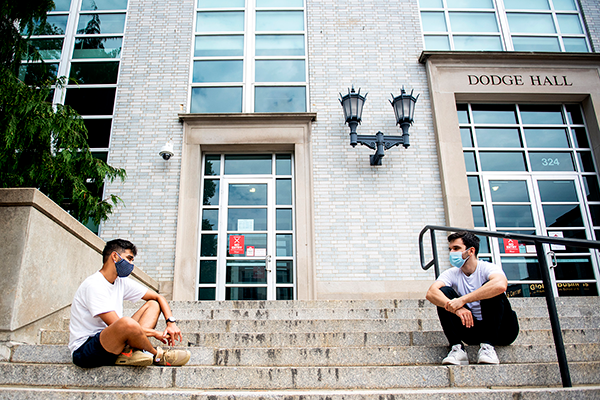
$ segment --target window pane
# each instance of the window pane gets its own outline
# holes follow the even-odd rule
[[[216,260],[201,260],[200,263],[200,272],[199,283],[216,283]]]
[[[258,32],[271,31],[304,31],[304,11],[256,11],[256,29]]]
[[[492,202],[529,202],[530,200],[527,185],[525,181],[505,181],[495,180],[493,181],[489,181],[489,184],[491,191]]]
[[[302,35],[256,35],[256,39],[255,43],[256,47],[255,54],[258,56],[281,55],[296,55],[301,56],[305,55],[304,36]]]
[[[81,10],[85,11],[106,10],[123,10],[127,8],[127,0],[104,0],[100,1],[94,0],[83,0],[82,3]]]
[[[516,37],[512,36],[514,51],[536,51],[555,52],[559,52],[560,48],[559,43],[557,38],[549,37]]]
[[[575,171],[571,153],[545,152],[529,152],[532,171]]]
[[[571,257],[567,258],[559,257],[557,260],[557,266],[555,269],[555,275],[557,280],[595,279],[592,265],[590,261],[589,257]],[[562,287],[562,291],[567,292],[567,293],[574,290],[578,291],[582,289],[578,286],[581,284],[569,283],[559,284],[559,287]],[[565,295],[564,293],[560,293],[561,297]]]
[[[583,222],[579,205],[542,205],[545,221],[547,227],[583,227]]]
[[[41,24],[39,20],[34,20],[34,26],[32,35],[64,35],[65,33],[68,17],[68,15],[49,15],[46,19],[45,23]],[[29,29],[25,28],[23,32],[24,35],[29,35]]]
[[[291,155],[289,154],[280,154],[276,155],[276,175],[291,175]]]
[[[220,175],[220,155],[207,155],[205,159],[205,169],[204,174],[208,176]]]
[[[210,301],[215,300],[216,296],[216,288],[212,288],[208,287],[210,288],[199,288],[198,299],[200,301]]]
[[[577,153],[580,165],[583,172],[595,172],[595,170],[592,156],[590,152],[579,152]]]
[[[557,105],[520,105],[519,107],[523,124],[562,124],[564,123],[561,106]]]
[[[461,36],[455,35],[454,40],[455,50],[478,50],[495,51],[499,51],[503,50],[501,40],[499,36]]]
[[[479,178],[476,176],[468,176],[468,183],[471,201],[477,202],[482,200],[479,182]]]
[[[514,106],[492,105],[480,105],[474,104],[472,107],[473,118],[475,123],[482,124],[515,124],[517,121]]]
[[[584,33],[580,22],[578,14],[557,14],[557,18],[561,32],[561,34],[582,34]]]
[[[305,87],[255,87],[255,112],[305,112],[306,108]]]
[[[284,257],[289,256],[289,257],[293,256],[293,235],[289,234],[276,234],[276,256]]]
[[[524,129],[527,147],[542,147],[569,148],[569,144],[566,129]]]
[[[600,226],[600,205],[590,205],[589,207],[593,225],[596,226]],[[595,231],[596,233],[596,239],[600,241],[600,231]]]
[[[481,167],[483,171],[526,171],[526,166],[523,153],[519,152],[480,152],[480,157]]]
[[[293,283],[293,261],[277,261],[276,266],[277,270],[277,274],[276,279],[277,279],[277,283],[282,284],[289,284]]]
[[[431,36],[427,35],[429,36],[425,36],[425,48],[428,50],[450,50],[449,38],[446,36]]]
[[[244,37],[240,35],[231,36],[197,36],[195,39],[195,47],[194,56],[197,57],[220,56],[243,56]]]
[[[226,287],[225,300],[243,301],[244,300],[267,300],[267,287]]]
[[[107,34],[124,33],[125,17],[126,14],[122,13],[118,14],[85,14],[80,16],[77,29],[77,34]]]
[[[589,48],[588,47],[585,39],[583,38],[563,38],[563,42],[565,47],[565,51],[568,52],[589,52]]]
[[[227,230],[232,231],[243,231],[247,232],[258,231],[267,231],[267,208],[250,208],[236,209],[230,208],[228,212]]]
[[[206,82],[242,82],[243,78],[243,60],[232,60],[222,61],[195,61],[193,69],[193,82],[203,83]]]
[[[276,209],[276,230],[292,230],[293,228],[292,213],[292,209]]]
[[[531,207],[528,205],[494,205],[493,207],[496,227],[533,227],[534,225]]]
[[[228,205],[234,206],[267,205],[267,184],[229,184],[229,192]],[[252,167],[254,163],[248,163],[247,166]],[[227,169],[227,160],[226,162],[226,171]],[[239,166],[242,163],[238,163]]]
[[[291,287],[280,287],[276,288],[276,300],[293,300],[293,288]]]
[[[583,124],[583,120],[581,112],[579,105],[571,104],[570,104],[565,105],[565,106],[569,123],[574,124]],[[587,146],[579,146],[582,147],[589,147]]]
[[[477,227],[485,227],[486,223],[484,215],[484,211],[483,206],[472,206],[472,211],[474,222],[474,226]]]
[[[450,24],[453,32],[499,32],[495,14],[496,13],[463,12],[450,12],[449,14]]]
[[[443,7],[442,0],[419,0],[419,4],[420,8],[441,8]]]
[[[259,154],[255,155],[225,155],[225,174],[229,175],[234,174],[272,174],[271,166],[273,157],[269,154]]]
[[[267,249],[267,233],[260,234],[246,234],[242,235],[244,238],[244,246],[248,247],[249,246],[255,247],[255,249]],[[245,257],[245,254],[229,254],[229,248],[226,255],[229,257]],[[229,246],[231,235],[228,235],[227,240],[227,247]],[[265,263],[264,258],[260,260],[264,267]]]
[[[460,129],[461,135],[461,140],[463,147],[473,147],[473,142],[471,134],[471,130],[468,128],[462,128]]]
[[[507,16],[511,33],[556,33],[556,31],[551,14],[516,13],[507,13]]]
[[[578,202],[578,199],[574,182],[570,180],[538,180],[538,185],[542,202]]]
[[[63,39],[35,39],[30,41],[31,45],[37,49],[42,59],[47,60],[57,60],[61,58],[61,52],[63,43]]]
[[[54,81],[52,80],[56,79],[59,63],[41,63],[21,64],[19,68],[19,79],[23,81],[26,85],[33,85],[39,82],[43,82],[49,80]]]
[[[76,40],[72,58],[78,59],[97,58],[118,58],[120,55],[122,43],[122,38],[81,38]]]
[[[447,30],[446,21],[445,17],[444,12],[421,12],[422,23],[424,32],[446,32]]]
[[[451,8],[494,8],[491,0],[447,0],[448,7]]]
[[[217,244],[218,234],[201,234],[201,256],[217,256]]]
[[[192,88],[191,109],[191,113],[238,113],[242,111],[242,87],[209,87],[207,88]]]
[[[259,7],[303,7],[303,0],[256,0],[256,6]]]
[[[53,11],[69,11],[71,2],[71,0],[54,0],[54,5],[55,7]]]
[[[574,147],[585,148],[589,148],[589,144],[585,128],[573,128],[572,131],[574,143]]]
[[[116,88],[68,88],[65,99],[65,104],[72,107],[81,115],[111,115],[113,112]]]
[[[87,141],[89,146],[92,148],[108,148],[109,146],[112,119],[85,119],[84,123],[88,131],[88,137]]]
[[[196,32],[225,32],[229,31],[240,32],[244,32],[244,11],[238,12],[198,12],[196,24]]]
[[[218,209],[208,209],[202,211],[202,225],[201,230],[207,230],[211,231],[218,230]]]
[[[71,66],[70,78],[76,80],[77,84],[113,84],[117,83],[118,72],[119,66],[119,62],[94,62],[92,63],[72,63]]]
[[[458,104],[456,105],[458,118],[460,124],[465,124],[469,123],[468,108],[466,104]]]
[[[554,9],[557,10],[576,10],[576,7],[574,1],[576,0],[553,0]]]
[[[276,179],[276,205],[292,205],[292,186],[291,179]]]
[[[478,146],[483,147],[497,147],[518,148],[522,147],[519,131],[517,128],[498,129],[492,128],[476,128],[476,134]]]
[[[525,9],[530,10],[550,10],[549,4],[547,0],[529,0],[525,1],[521,0],[504,0],[505,9],[521,10]]]
[[[600,187],[598,183],[598,180],[596,176],[583,176],[585,188],[585,195],[588,201],[600,201]]]
[[[198,8],[234,8],[236,7],[241,8],[245,7],[245,0],[198,0]]]
[[[226,264],[226,284],[247,284],[266,283],[266,279],[267,275],[265,269],[265,261],[262,259],[258,260],[228,260]]]
[[[475,155],[474,152],[464,152],[464,157],[466,169],[467,172],[475,172],[477,171],[477,167],[475,159]]]
[[[305,73],[305,60],[255,60],[255,78],[256,82],[303,82],[306,80]]]
[[[219,205],[219,193],[220,181],[216,179],[205,179],[204,182],[203,205],[215,205],[213,206]]]
[[[509,280],[540,280],[541,276],[539,272],[539,264],[536,257],[502,257],[502,267]]]

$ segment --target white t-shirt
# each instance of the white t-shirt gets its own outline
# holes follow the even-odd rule
[[[479,289],[483,284],[489,280],[490,275],[495,274],[501,274],[506,277],[505,273],[500,266],[484,261],[478,260],[476,269],[470,276],[466,276],[463,272],[461,268],[451,268],[441,273],[437,280],[443,282],[447,286],[451,287],[461,296]],[[475,302],[467,303],[474,317],[478,320],[482,319],[481,309],[479,301],[473,301]]]
[[[149,290],[139,283],[129,278],[117,278],[113,284],[106,280],[103,274],[99,271],[87,278],[80,286],[75,294],[71,308],[70,327],[70,337],[69,348],[72,353],[82,345],[90,337],[108,327],[98,315],[111,311],[115,311],[120,319],[123,315],[123,300],[139,301]]]

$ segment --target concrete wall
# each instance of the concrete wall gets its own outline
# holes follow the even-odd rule
[[[22,188],[18,189],[0,189],[0,252],[1,256],[0,261],[0,294],[0,341],[14,340],[28,342],[35,342],[40,328],[52,326],[60,322],[61,317],[68,316],[69,308],[76,290],[85,278],[101,268],[102,264],[101,252],[105,245],[104,241],[95,235],[48,198],[36,189]],[[135,274],[139,280],[157,289],[157,283],[136,267]]]

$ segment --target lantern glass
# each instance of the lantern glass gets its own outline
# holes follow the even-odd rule
[[[353,121],[361,122],[362,112],[363,108],[366,97],[361,96],[360,93],[356,93],[353,88],[351,93],[350,91],[347,95],[341,97],[340,101],[342,104],[345,120],[346,122]]]
[[[397,124],[406,123],[406,122],[411,123],[413,122],[415,104],[418,99],[411,95],[413,94],[407,95],[403,88],[400,95],[394,98],[392,94],[393,100],[391,102],[394,109]]]

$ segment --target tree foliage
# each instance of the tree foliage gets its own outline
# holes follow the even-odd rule
[[[93,156],[87,143],[87,130],[81,117],[70,107],[59,104],[53,105],[49,101],[54,90],[59,90],[65,85],[65,78],[42,82],[38,79],[28,85],[17,78],[21,59],[39,60],[34,65],[40,69],[43,65],[37,52],[20,33],[31,32],[45,24],[46,12],[54,7],[53,0],[37,0],[22,2],[11,0],[0,0],[1,15],[0,26],[0,35],[7,39],[0,42],[0,187],[36,187],[82,222],[87,222],[90,218],[97,224],[106,219],[119,200],[117,196],[111,195],[102,200],[102,188],[105,181],[113,182],[116,178],[125,179],[125,170],[112,167]],[[37,74],[47,79],[47,75]]]

